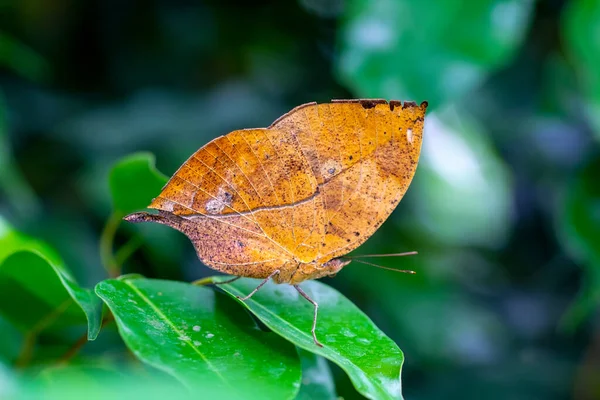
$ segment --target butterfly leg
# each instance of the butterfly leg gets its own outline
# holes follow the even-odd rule
[[[313,304],[314,308],[314,314],[313,323],[311,331],[313,338],[315,344],[320,347],[324,346],[317,340],[316,335],[317,314],[318,312],[318,303],[312,299],[297,285],[293,285],[294,287],[299,293],[302,296],[312,304]]]
[[[251,297],[275,275],[279,274],[280,270],[275,270],[265,279],[252,291],[246,296],[244,297],[236,296],[239,300],[244,301],[250,298]]]

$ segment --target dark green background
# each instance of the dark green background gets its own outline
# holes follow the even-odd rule
[[[264,1],[0,0],[0,88],[2,92],[0,139],[0,214],[21,231],[45,241],[57,249],[80,283],[89,288],[106,277],[98,249],[99,235],[112,210],[108,180],[111,165],[124,156],[137,151],[154,152],[158,169],[169,176],[191,153],[211,139],[235,129],[266,126],[294,106],[310,101],[325,102],[333,98],[377,97],[430,102],[421,163],[408,194],[385,225],[356,254],[419,250],[419,257],[380,260],[383,265],[418,271],[414,277],[352,263],[327,283],[339,289],[369,315],[404,351],[403,392],[410,399],[591,399],[600,397],[600,349],[597,308],[600,290],[600,0],[481,1],[337,0]],[[196,259],[191,244],[181,235],[165,227],[122,227],[117,233],[117,245],[140,231],[145,243],[125,265],[125,270],[153,277],[188,281],[213,274]],[[115,344],[106,338],[85,347],[83,353],[102,357]],[[345,375],[335,368],[338,393],[348,399],[357,396]],[[14,357],[7,349],[2,359]],[[4,331],[14,329],[1,321]]]

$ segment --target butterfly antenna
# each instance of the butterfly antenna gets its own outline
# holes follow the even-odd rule
[[[416,272],[411,270],[401,270],[389,267],[387,267],[376,264],[361,260],[353,259],[353,261],[363,264],[387,270],[389,270],[397,272],[412,274],[416,274]]]
[[[416,251],[411,251],[409,252],[398,253],[386,254],[377,254],[363,255],[347,256],[344,258],[349,259],[366,258],[387,257],[396,257],[407,256],[416,255],[419,253]]]

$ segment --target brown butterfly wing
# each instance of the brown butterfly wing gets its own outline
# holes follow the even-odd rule
[[[324,208],[318,195],[318,185],[307,161],[300,151],[299,143],[291,132],[282,132],[275,129],[247,129],[233,132],[214,140],[194,153],[174,175],[149,207],[179,217],[177,227],[172,219],[163,222],[184,232],[194,243],[200,259],[212,268],[233,274],[258,278],[267,276],[274,270],[293,260],[313,261],[318,253],[316,240],[313,246],[307,244],[311,235],[320,239],[324,236],[323,212]]]
[[[316,261],[323,263],[347,253],[360,245],[378,228],[400,201],[414,174],[419,155],[426,104],[404,103],[366,100],[319,104],[311,103],[296,108],[279,119],[267,129],[253,129],[236,131],[216,139],[200,149],[185,162],[149,207],[161,210],[162,220],[154,219],[183,231],[194,243],[201,261],[213,268],[236,275],[263,278],[287,264]]]
[[[414,103],[393,101],[389,103],[383,100],[351,100],[334,102],[330,104],[313,104],[296,108],[273,124],[272,128],[294,134],[319,186],[325,209],[325,234],[317,260],[323,263],[352,251],[370,237],[388,217],[402,198],[414,176],[420,153],[424,119],[427,103],[418,106]]]

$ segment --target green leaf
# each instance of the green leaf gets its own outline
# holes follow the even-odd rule
[[[298,348],[302,367],[302,384],[296,400],[334,400],[338,399],[335,389],[332,373],[326,360],[322,357],[302,349]]]
[[[93,291],[79,287],[73,279],[57,254],[45,244],[14,231],[0,218],[0,311],[6,319],[23,329],[37,333],[46,330],[87,323],[89,340],[94,340],[99,333],[102,316],[102,303]]]
[[[83,365],[49,368],[45,369],[33,378],[22,379],[20,386],[10,398],[15,400],[26,399],[37,399],[42,398],[46,400],[57,399],[96,399],[100,400],[109,399],[113,400],[122,399],[141,399],[148,400],[153,399],[162,400],[166,398],[177,399],[192,398],[188,390],[172,378],[158,372],[149,373],[141,369],[136,371],[118,370],[113,367],[102,365],[100,360],[99,365]]]
[[[349,0],[341,31],[341,52],[338,68],[343,81],[360,96],[369,97],[426,100],[436,107],[448,100],[461,96],[483,80],[489,72],[500,67],[509,61],[522,41],[528,25],[533,4],[532,0],[482,0],[471,2],[460,0],[437,1],[434,6],[429,2],[409,0]]]
[[[600,27],[600,0],[575,0],[569,2],[563,14],[563,33],[565,49],[577,73],[580,87],[587,97],[586,111],[589,119],[594,125],[596,134],[600,139],[600,73],[600,42],[597,38]]]
[[[563,224],[570,251],[577,259],[594,265],[600,268],[600,187],[598,179],[600,175],[600,156],[590,162],[578,173],[567,192],[566,200],[564,204],[565,208]]]
[[[342,276],[348,286],[360,293],[365,300],[365,306],[375,310],[385,317],[387,327],[401,337],[412,357],[412,371],[434,364],[440,365],[455,362],[472,365],[487,362],[509,350],[510,331],[497,314],[485,307],[473,302],[465,292],[445,278],[441,270],[445,265],[454,270],[456,265],[464,265],[464,274],[471,273],[473,265],[479,266],[476,259],[466,250],[456,254],[456,247],[451,247],[446,251],[452,255],[441,255],[438,250],[430,248],[417,256],[389,262],[384,265],[397,269],[404,268],[417,271],[416,275],[392,274],[388,271],[379,269],[364,269],[357,265],[345,268]],[[473,352],[472,348],[465,347],[465,336],[469,336],[470,343],[480,343],[482,347],[490,350],[485,352]]]
[[[578,299],[563,321],[572,328],[590,314],[600,303],[600,186],[597,181],[600,174],[600,156],[589,162],[577,175],[568,189],[558,224],[561,242],[576,260],[580,261],[587,271],[587,277],[584,281],[584,286]]]
[[[113,207],[116,212],[123,215],[145,208],[149,205],[153,198],[158,195],[161,189],[167,183],[167,178],[155,168],[155,157],[150,153],[143,152],[130,155],[119,161],[112,169],[109,176],[109,184],[113,202]]]
[[[310,332],[313,319],[313,306],[303,298],[299,294],[292,286],[268,283],[249,299],[242,303],[267,326],[299,347],[323,356],[337,364],[347,373],[358,391],[369,398],[376,399],[396,399],[401,397],[401,369],[404,358],[403,354],[396,344],[374,325],[372,321],[351,302],[335,290],[319,282],[309,281],[302,284],[303,290],[320,305],[317,327],[317,337],[325,347],[316,347]],[[259,281],[251,279],[241,279],[229,284],[225,284],[218,286],[233,296],[245,296],[258,285]],[[216,282],[221,278],[215,277]]]
[[[301,375],[300,364],[294,347],[276,335],[260,331],[248,315],[226,296],[217,293],[209,289],[178,282],[136,278],[138,279],[107,280],[97,284],[96,291],[113,312],[123,339],[136,356],[144,362],[172,375],[194,392],[200,390],[205,398],[211,398],[210,393],[221,398],[263,399],[268,398],[281,399],[294,398],[300,386]]]

